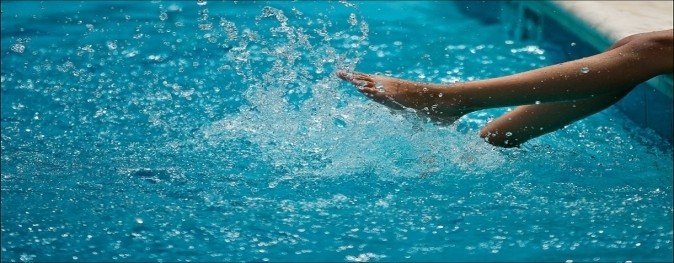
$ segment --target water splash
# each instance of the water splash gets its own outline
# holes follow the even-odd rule
[[[365,52],[368,28],[364,21],[357,22],[355,12],[348,12],[348,29],[332,32],[326,20],[304,17],[296,9],[291,17],[282,9],[266,5],[255,18],[256,25],[264,30],[246,33],[245,29],[234,33],[236,27],[228,23],[228,35],[256,34],[256,37],[241,41],[231,49],[228,58],[230,66],[248,87],[243,95],[246,102],[237,112],[201,129],[201,134],[210,147],[227,147],[228,143],[241,140],[249,142],[260,155],[261,161],[270,165],[282,174],[289,173],[295,176],[339,176],[372,173],[381,176],[425,176],[465,169],[489,171],[490,167],[497,167],[501,160],[474,159],[467,155],[445,156],[439,153],[457,152],[459,145],[473,140],[473,146],[488,151],[492,150],[472,135],[457,135],[452,128],[443,128],[427,123],[412,112],[393,113],[355,93],[349,85],[346,90],[339,87],[343,83],[333,76],[336,69],[353,69]],[[463,136],[468,138],[448,143],[447,137]],[[307,24],[297,23],[304,20],[315,21]]]

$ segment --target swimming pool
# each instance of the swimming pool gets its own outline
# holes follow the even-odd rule
[[[531,141],[517,149],[494,149],[476,136],[478,126],[508,109],[496,109],[472,113],[450,127],[437,126],[403,113],[394,114],[358,94],[350,85],[340,82],[333,74],[336,69],[355,69],[432,82],[452,82],[493,77],[551,64],[590,52],[576,39],[512,39],[501,21],[469,16],[462,5],[450,2],[233,2],[45,2],[2,2],[2,261],[558,261],[672,261],[672,145],[652,132],[638,127],[613,107],[559,131]]]

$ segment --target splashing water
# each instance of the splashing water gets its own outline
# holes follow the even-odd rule
[[[260,28],[269,28],[271,35],[237,43],[241,50],[247,52],[244,59],[231,58],[236,63],[230,67],[241,70],[236,73],[249,85],[244,95],[247,102],[236,114],[226,117],[202,129],[203,137],[214,147],[218,145],[226,147],[228,141],[246,140],[258,148],[264,161],[277,169],[290,172],[294,175],[332,176],[351,175],[369,171],[374,168],[387,176],[416,176],[429,173],[428,160],[432,160],[434,168],[448,165],[449,159],[436,156],[430,152],[452,152],[454,145],[443,143],[436,128],[431,128],[434,134],[421,133],[415,138],[405,138],[412,134],[417,133],[421,127],[415,127],[405,118],[391,114],[376,104],[364,102],[350,92],[334,88],[339,84],[333,75],[334,69],[352,69],[364,54],[361,47],[367,43],[367,23],[358,24],[355,13],[350,13],[348,21],[350,32],[340,32],[322,35],[321,41],[311,42],[308,34],[312,29],[293,24],[283,10],[266,6],[255,19]],[[347,53],[339,53],[340,49],[330,46],[335,42],[341,42]],[[315,71],[331,73],[326,75],[314,75]],[[402,169],[401,165],[407,167],[420,166],[412,169]],[[322,33],[323,26],[313,31]]]

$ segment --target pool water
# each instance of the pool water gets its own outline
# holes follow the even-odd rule
[[[562,261],[672,261],[672,145],[649,130],[638,127],[613,107],[554,133],[537,138],[516,149],[497,149],[478,138],[477,129],[509,108],[473,112],[451,126],[438,126],[404,112],[393,112],[371,101],[334,76],[336,69],[358,70],[423,81],[447,83],[502,76],[575,58],[584,53],[574,38],[559,42],[512,39],[504,22],[469,16],[460,2],[254,2],[241,1],[57,2],[2,2],[2,200],[1,261]]]

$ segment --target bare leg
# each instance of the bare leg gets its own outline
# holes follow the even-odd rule
[[[617,93],[597,96],[592,98],[573,101],[555,102],[537,105],[530,105],[520,106],[489,123],[485,127],[480,130],[480,136],[492,145],[504,147],[515,147],[533,138],[558,130],[571,123],[579,120],[602,110],[612,105],[628,93]]]
[[[381,103],[411,108],[419,110],[433,106],[439,109],[461,112],[490,108],[562,101],[583,99],[598,95],[625,92],[640,83],[659,74],[672,72],[672,49],[673,43],[672,30],[668,30],[636,35],[625,39],[613,49],[593,56],[512,75],[490,79],[446,85],[415,82],[381,76],[358,73],[337,72],[339,77],[356,85],[362,93]],[[441,114],[440,110],[433,114]]]
[[[493,145],[504,147],[511,147],[518,146],[530,139],[558,130],[571,123],[586,117],[602,110],[614,104],[628,93],[625,92],[619,92],[612,94],[593,96],[591,98],[564,102],[558,102],[521,106],[510,112],[491,122],[481,129],[480,136]],[[607,50],[611,50],[622,46],[634,40],[636,36],[632,36],[618,41]],[[634,88],[629,86],[625,86],[616,90],[631,90]]]
[[[483,138],[489,134],[519,133],[514,137],[499,139],[498,134],[488,138],[489,143],[501,146],[514,146],[529,139],[551,131],[609,106],[627,93],[637,84],[662,73],[672,72],[672,50],[673,42],[672,29],[630,36],[618,42],[608,51],[594,56],[508,76],[498,78],[448,85],[443,85],[413,82],[399,79],[355,73],[338,72],[338,76],[358,86],[360,91],[376,101],[395,108],[407,107],[415,109],[438,119],[444,119],[450,122],[469,112],[487,108],[542,103],[544,104],[524,106],[491,123],[481,131]],[[545,112],[555,113],[556,117],[543,117]],[[529,130],[525,127],[535,127],[538,131]]]

